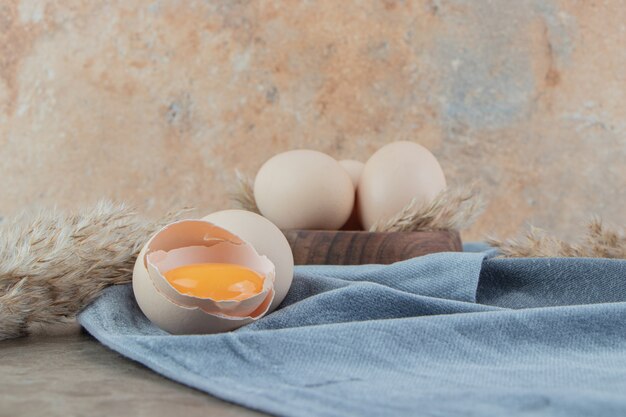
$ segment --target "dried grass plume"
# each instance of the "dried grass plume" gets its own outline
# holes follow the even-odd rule
[[[162,223],[149,221],[124,205],[102,202],[73,214],[48,209],[25,213],[13,220],[5,220],[0,226],[0,340],[26,335],[32,325],[59,323],[72,318],[108,286],[130,282],[136,255],[149,236],[159,228]],[[178,215],[168,216],[167,222]]]
[[[487,240],[489,244],[498,249],[501,257],[514,258],[543,257],[574,257],[599,258],[626,259],[626,231],[610,228],[604,225],[599,218],[594,218],[588,224],[584,236],[576,243],[570,243],[549,234],[543,229],[533,227],[521,238],[502,240],[491,238]]]
[[[256,203],[254,195],[254,181],[237,170],[236,173],[236,182],[234,191],[231,194],[231,198],[237,208],[260,214],[260,212]]]
[[[438,230],[462,230],[471,225],[482,212],[484,208],[484,203],[475,188],[471,187],[466,189],[458,187],[449,187],[436,196],[431,202],[419,204],[414,200],[393,217],[377,223],[370,228],[369,232],[392,232]]]

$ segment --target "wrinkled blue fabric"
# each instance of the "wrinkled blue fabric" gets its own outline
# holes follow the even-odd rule
[[[490,257],[491,252],[434,254],[386,266],[297,266],[293,286],[280,309],[250,325],[230,333],[214,335],[172,336],[153,326],[138,309],[129,286],[112,287],[80,314],[79,321],[100,342],[165,376],[234,403],[282,416],[626,416],[626,261],[595,259],[501,259]]]

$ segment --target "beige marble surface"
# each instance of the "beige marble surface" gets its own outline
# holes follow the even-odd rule
[[[450,183],[478,182],[489,202],[486,213],[464,238],[481,239],[486,232],[508,237],[530,222],[568,237],[577,234],[578,224],[594,213],[623,225],[626,194],[626,0],[388,0],[250,1],[228,0],[4,0],[0,2],[0,217],[11,216],[24,207],[41,204],[71,208],[104,197],[131,202],[152,215],[174,206],[193,205],[206,212],[228,206],[228,195],[236,167],[251,176],[268,157],[282,150],[305,147],[322,150],[338,158],[366,159],[378,146],[396,139],[412,139],[430,148],[441,161]],[[0,343],[0,416],[134,415],[155,417],[176,415],[249,416],[258,414],[218,400],[165,379],[99,345],[87,335],[73,331],[64,335],[40,336]]]
[[[207,211],[228,206],[227,194],[236,167],[251,175],[272,153],[304,146],[325,151],[339,158],[366,159],[378,146],[396,139],[412,139],[429,147],[440,159],[451,183],[479,182],[490,202],[485,216],[465,236],[473,240],[490,231],[509,236],[529,221],[571,237],[579,223],[594,212],[613,222],[624,222],[626,163],[626,2],[622,0],[492,0],[240,1],[96,0],[4,0],[0,7],[0,175],[3,181],[0,215],[9,216],[25,206],[42,203],[71,207],[103,197],[131,201],[147,212],[158,213],[173,205],[190,204]]]
[[[107,349],[85,333],[74,327],[56,333],[0,342],[0,417],[46,416],[51,417],[87,416],[94,417],[132,416],[141,417],[203,416],[220,417],[259,417],[265,415],[218,399],[166,379],[142,366]]]

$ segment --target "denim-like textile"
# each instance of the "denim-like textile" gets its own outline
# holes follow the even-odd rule
[[[107,346],[172,379],[227,400],[276,415],[291,416],[626,416],[626,261],[594,259],[490,259],[491,252],[433,254],[386,266],[373,265],[352,267],[326,266],[297,266],[293,285],[280,310],[250,325],[230,333],[214,335],[172,336],[153,326],[138,309],[129,286],[114,286],[79,315],[80,322],[90,333]]]

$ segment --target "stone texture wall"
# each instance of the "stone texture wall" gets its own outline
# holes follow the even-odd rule
[[[235,167],[251,175],[273,153],[300,146],[322,150],[340,158],[364,159],[380,145],[396,139],[413,139],[430,148],[440,159],[451,183],[479,182],[490,202],[485,215],[465,236],[474,240],[486,233],[511,235],[530,222],[571,237],[579,224],[594,212],[615,223],[625,223],[626,185],[626,0],[562,0],[284,1],[5,0],[0,3],[0,175],[2,179],[0,215],[11,215],[24,206],[42,203],[70,207],[104,197],[133,202],[153,214],[175,205],[190,204],[209,210],[226,207]]]

